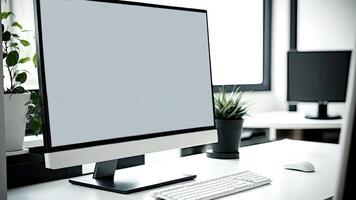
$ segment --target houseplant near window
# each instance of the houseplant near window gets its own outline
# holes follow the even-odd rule
[[[23,143],[25,132],[26,122],[27,104],[30,99],[30,93],[26,91],[22,85],[27,81],[27,71],[19,69],[20,65],[25,63],[31,61],[30,57],[23,56],[21,50],[30,46],[29,42],[21,38],[20,33],[23,32],[22,25],[10,17],[15,15],[11,12],[1,12],[1,18],[2,22],[1,26],[2,30],[2,46],[4,75],[5,79],[4,88],[5,125],[6,145],[6,151],[13,151],[23,149]]]
[[[28,110],[26,115],[28,120],[27,124],[26,125],[26,129],[31,135],[35,135],[37,136],[41,134],[42,134],[42,129],[41,110],[41,105],[40,96],[38,91],[32,91],[30,101],[25,105],[28,105]]]
[[[241,135],[243,123],[243,118],[247,113],[247,105],[242,101],[243,93],[238,87],[231,92],[227,92],[223,86],[218,93],[214,94],[215,112],[215,119],[216,125],[218,132],[218,138],[219,142],[212,145],[212,151],[207,153],[208,157],[214,158],[227,159],[232,159],[239,158],[239,152],[238,150],[240,145]]]

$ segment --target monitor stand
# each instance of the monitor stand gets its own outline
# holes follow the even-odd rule
[[[114,192],[124,194],[128,194],[136,192],[172,184],[195,179],[197,175],[191,175],[176,173],[174,169],[170,169],[158,171],[152,173],[151,171],[152,169],[143,165],[143,166],[134,167],[121,170],[116,170],[118,160],[112,160],[108,161],[96,163],[95,170],[93,176],[90,175],[84,176],[69,180],[69,182],[73,184],[92,188]],[[163,171],[167,171],[167,173],[161,172]]]
[[[324,120],[328,120],[341,119],[341,116],[328,116],[327,109],[328,102],[324,101],[320,101],[319,103],[318,101],[318,114],[317,116],[313,116],[307,115],[306,118],[311,119]]]

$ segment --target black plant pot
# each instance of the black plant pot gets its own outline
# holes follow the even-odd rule
[[[234,159],[239,158],[239,150],[241,138],[242,127],[243,123],[243,119],[237,120],[222,120],[216,119],[216,125],[218,133],[218,143],[212,144],[212,148],[210,152],[207,153],[207,156],[211,158],[228,159]]]

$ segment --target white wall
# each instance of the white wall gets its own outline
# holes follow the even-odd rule
[[[299,7],[298,14],[298,50],[324,50],[353,49],[354,45],[356,28],[355,26],[356,12],[356,0],[298,0]]]
[[[356,0],[298,0],[298,21],[297,46],[299,51],[318,50],[353,50],[356,36],[355,18],[356,19]],[[329,107],[329,114],[339,114],[344,112],[344,103],[331,103]],[[309,113],[316,113],[316,108],[315,104],[307,103],[299,105],[299,110]]]

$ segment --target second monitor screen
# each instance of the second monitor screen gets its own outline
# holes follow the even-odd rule
[[[351,51],[323,51],[319,52],[288,52],[288,101],[313,102],[323,101],[336,102],[341,102],[345,101],[347,87],[349,67],[351,54]]]

